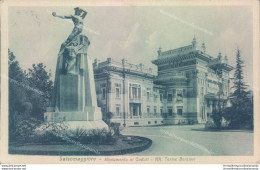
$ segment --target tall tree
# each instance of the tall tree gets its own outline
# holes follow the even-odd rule
[[[231,126],[235,127],[239,127],[244,126],[249,123],[252,124],[253,116],[253,104],[252,100],[250,100],[249,96],[249,92],[247,91],[247,87],[248,87],[245,83],[243,77],[244,79],[243,73],[244,61],[242,61],[241,56],[241,52],[238,48],[237,50],[236,59],[236,66],[233,81],[234,79],[234,84],[232,88],[235,90],[231,96],[231,100],[232,106],[230,110],[231,111],[230,116]]]
[[[232,96],[237,97],[244,98],[242,97],[247,97],[248,93],[246,92],[247,86],[244,82],[243,79],[244,78],[243,73],[244,61],[242,61],[241,56],[241,52],[238,48],[237,50],[236,61],[236,66],[234,76],[234,83],[233,81],[234,85],[233,88],[235,89],[233,94]]]
[[[18,61],[16,59],[15,55],[8,49],[8,59],[9,74],[8,78],[9,84],[9,129],[9,136],[11,140],[15,135],[15,132],[17,128],[17,123],[20,119],[28,116],[30,111],[28,108],[31,104],[28,102],[27,97],[26,89],[28,86],[28,82],[24,73],[20,66]]]
[[[9,62],[8,60],[9,72],[9,78],[8,76],[9,84],[9,136],[10,142],[27,140],[29,135],[33,133],[33,129],[37,127],[43,119],[43,114],[45,111],[51,97],[52,86],[52,82],[49,75],[46,70],[46,66],[41,63],[37,65],[33,64],[31,69],[29,69],[28,73],[22,70],[14,54],[8,49],[8,54]]]
[[[33,116],[39,120],[43,120],[43,115],[46,110],[46,108],[49,104],[51,97],[51,92],[53,87],[53,83],[50,79],[49,73],[46,70],[46,66],[43,65],[43,63],[36,64],[38,65],[33,64],[31,69],[28,69],[27,77],[29,82],[30,87],[33,89],[33,93],[30,93],[28,96],[29,99],[33,105]]]

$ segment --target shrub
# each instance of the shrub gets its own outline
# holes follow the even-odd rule
[[[99,144],[111,144],[111,143],[116,141],[117,139],[117,138],[114,133],[113,134],[111,130],[108,131],[108,130],[104,128],[102,129],[92,129],[88,131],[84,129],[69,130],[66,134],[68,137],[78,142],[86,144],[86,143]]]
[[[226,120],[226,119],[222,117],[221,124],[221,128],[228,128],[230,123],[230,122]]]
[[[57,133],[63,134],[67,133],[68,129],[68,127],[67,123],[63,122],[45,122],[41,124],[36,128],[34,129],[34,133],[37,134],[42,134],[47,132],[45,131],[51,131]]]
[[[73,138],[73,139],[78,140],[82,140],[82,138],[83,138],[87,135],[87,131],[85,129],[79,128],[74,129],[76,130],[68,130],[65,132],[65,136],[66,135]]]
[[[64,143],[62,144],[68,143],[62,139],[62,138],[58,136],[52,131],[44,131],[44,133],[34,133],[30,138],[30,143],[37,144],[47,144]]]
[[[212,117],[215,125],[216,125],[216,128],[221,128],[221,122],[223,111],[223,109],[221,108],[217,108],[213,109],[212,113]]]
[[[217,127],[213,120],[208,120],[205,125],[205,128],[208,129],[217,129]]]
[[[88,132],[87,135],[91,141],[91,143],[101,144],[103,141],[104,143],[104,141],[106,137],[107,130],[103,128],[104,129],[93,129]]]
[[[14,133],[14,141],[17,143],[25,143],[29,141],[30,141],[30,137],[33,135],[34,131],[35,128],[40,124],[38,120],[34,118],[29,118],[25,119],[18,120],[16,126]]]
[[[109,128],[109,130],[113,135],[118,136],[120,135],[120,131],[122,130],[120,127],[120,123],[110,123]]]
[[[196,122],[193,120],[188,120],[188,124],[190,125],[194,125]]]
[[[108,126],[111,122],[111,118],[113,117],[113,113],[111,112],[107,112],[105,115],[104,122],[108,124]]]
[[[72,140],[73,141],[78,142],[84,144],[113,144],[118,138],[120,134],[120,124],[118,123],[111,123],[109,129],[97,129],[87,130],[82,128],[72,129],[68,129],[68,125],[66,123],[62,122],[58,123],[59,122],[46,122],[37,127],[38,126],[30,126],[28,125],[33,125],[27,121],[26,125],[30,127],[23,133],[21,133],[21,139],[17,141],[20,144],[31,143],[52,144],[58,143],[63,144],[70,144]],[[22,139],[26,139],[27,140],[22,140]],[[25,128],[21,129],[22,130]]]
[[[41,143],[41,144],[57,142],[62,142],[63,140],[54,133],[58,133],[60,134],[65,132],[67,127],[67,125],[63,123],[45,122],[41,124],[38,120],[34,118],[29,118],[31,119],[25,119],[19,122],[17,126],[16,137],[15,142],[19,144],[32,143]]]

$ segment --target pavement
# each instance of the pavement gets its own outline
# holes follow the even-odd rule
[[[152,146],[146,150],[142,152],[131,154],[128,155],[145,156],[248,156],[253,155],[254,147],[254,134],[252,131],[240,130],[229,130],[211,131],[205,130],[204,125],[173,125],[171,126],[161,126],[139,127],[127,127],[123,129],[121,133],[124,135],[130,135],[141,136],[149,138],[153,141]]]

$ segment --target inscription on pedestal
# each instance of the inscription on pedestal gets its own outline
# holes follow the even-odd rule
[[[60,75],[60,111],[68,112],[71,111],[78,111],[78,75],[67,74],[65,75]]]

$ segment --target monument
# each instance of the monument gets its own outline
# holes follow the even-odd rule
[[[87,129],[93,129],[106,128],[108,127],[104,121],[103,123],[101,109],[97,105],[97,100],[93,73],[92,62],[91,58],[87,55],[87,51],[90,44],[87,36],[82,33],[83,27],[83,20],[86,16],[87,12],[82,9],[78,7],[74,9],[75,11],[75,15],[67,16],[58,16],[54,11],[52,14],[53,16],[58,17],[64,19],[71,19],[74,24],[74,28],[72,32],[67,39],[61,46],[57,61],[55,77],[54,88],[52,97],[51,106],[47,108],[47,112],[43,114],[46,122],[66,122],[69,126],[70,129],[82,128]]]

